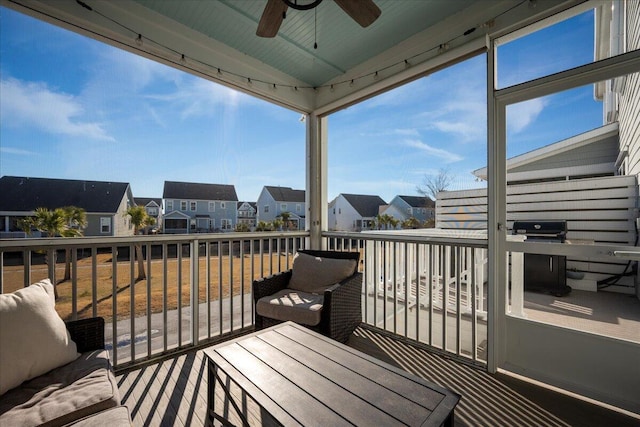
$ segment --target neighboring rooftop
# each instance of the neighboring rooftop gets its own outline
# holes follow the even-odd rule
[[[264,186],[277,203],[278,202],[296,202],[305,203],[305,190],[295,190],[290,187]]]
[[[368,195],[346,194],[343,193],[342,195],[353,207],[362,217],[373,217],[377,216],[379,211],[379,207],[387,203],[380,197],[376,195]]]
[[[434,201],[428,197],[424,196],[407,196],[399,195],[398,197],[403,200],[412,207],[416,208],[429,207],[433,208],[435,205]]]
[[[142,206],[146,206],[152,202],[155,202],[158,206],[162,206],[162,199],[160,198],[139,197],[138,197],[134,197],[136,205]]]
[[[218,184],[196,183],[183,182],[165,181],[164,185],[163,198],[196,200],[218,201],[238,201],[237,194],[234,185]]]
[[[129,183],[61,179],[3,176],[0,180],[0,211],[31,212],[38,208],[54,209],[67,206],[73,206],[81,208],[90,213],[116,213],[129,188]]]

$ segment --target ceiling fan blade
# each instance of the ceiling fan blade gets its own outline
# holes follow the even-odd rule
[[[371,24],[381,15],[381,11],[377,5],[371,0],[336,0],[334,1],[354,20],[363,27],[367,27]]]
[[[258,25],[256,33],[257,36],[269,38],[275,37],[279,29],[284,18],[284,15],[288,7],[282,0],[268,0]]]

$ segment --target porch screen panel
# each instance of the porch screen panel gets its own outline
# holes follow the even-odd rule
[[[639,73],[635,72],[587,85],[574,87],[509,105],[506,110],[507,161],[507,232],[510,237],[520,232],[515,229],[550,221],[566,223],[566,235],[544,242],[561,248],[556,250],[524,245],[524,252],[509,254],[509,291],[507,305],[508,314],[554,325],[611,337],[640,342],[637,326],[640,301],[628,296],[640,294],[637,288],[637,262],[612,256],[613,250],[595,253],[589,248],[600,245],[634,247],[638,245],[638,175],[640,171],[639,128],[640,104]],[[526,82],[535,90],[536,79],[602,60],[637,51],[640,41],[639,33],[640,10],[634,2],[600,2],[595,9],[583,10],[570,18],[542,23],[504,38],[498,48],[498,87],[503,88]],[[529,233],[525,244],[543,238]],[[470,196],[483,197],[481,192]]]

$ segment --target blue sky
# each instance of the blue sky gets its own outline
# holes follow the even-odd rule
[[[240,200],[256,200],[263,185],[278,185],[304,189],[305,129],[299,114],[25,16],[0,7],[0,175],[6,175],[129,182],[137,197],[161,197],[164,180],[234,184]],[[486,165],[486,83],[485,56],[479,56],[332,115],[329,119],[329,201],[340,193],[377,194],[388,202],[397,194],[414,195],[424,178],[446,167],[453,178],[452,191],[480,186],[471,172]],[[588,13],[527,38],[499,48],[499,85],[506,86],[593,61],[593,15]],[[508,152],[511,157],[602,125],[602,106],[594,100],[591,86],[509,107]]]

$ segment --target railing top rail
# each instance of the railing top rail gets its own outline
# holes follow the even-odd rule
[[[133,236],[105,237],[45,238],[34,238],[0,239],[0,252],[13,251],[34,248],[50,247],[55,248],[79,248],[125,246],[138,244],[189,243],[196,240],[202,243],[207,242],[224,242],[231,241],[305,237],[310,234],[306,231],[286,231],[281,232],[244,232],[184,234],[138,235]]]
[[[488,244],[486,233],[482,234],[481,232],[469,230],[462,230],[456,233],[457,230],[441,230],[434,233],[420,233],[404,230],[391,230],[387,231],[353,232],[324,232],[322,237],[333,238],[343,238],[361,240],[369,240],[391,242],[418,243],[419,244],[433,244],[470,247],[487,248]]]

